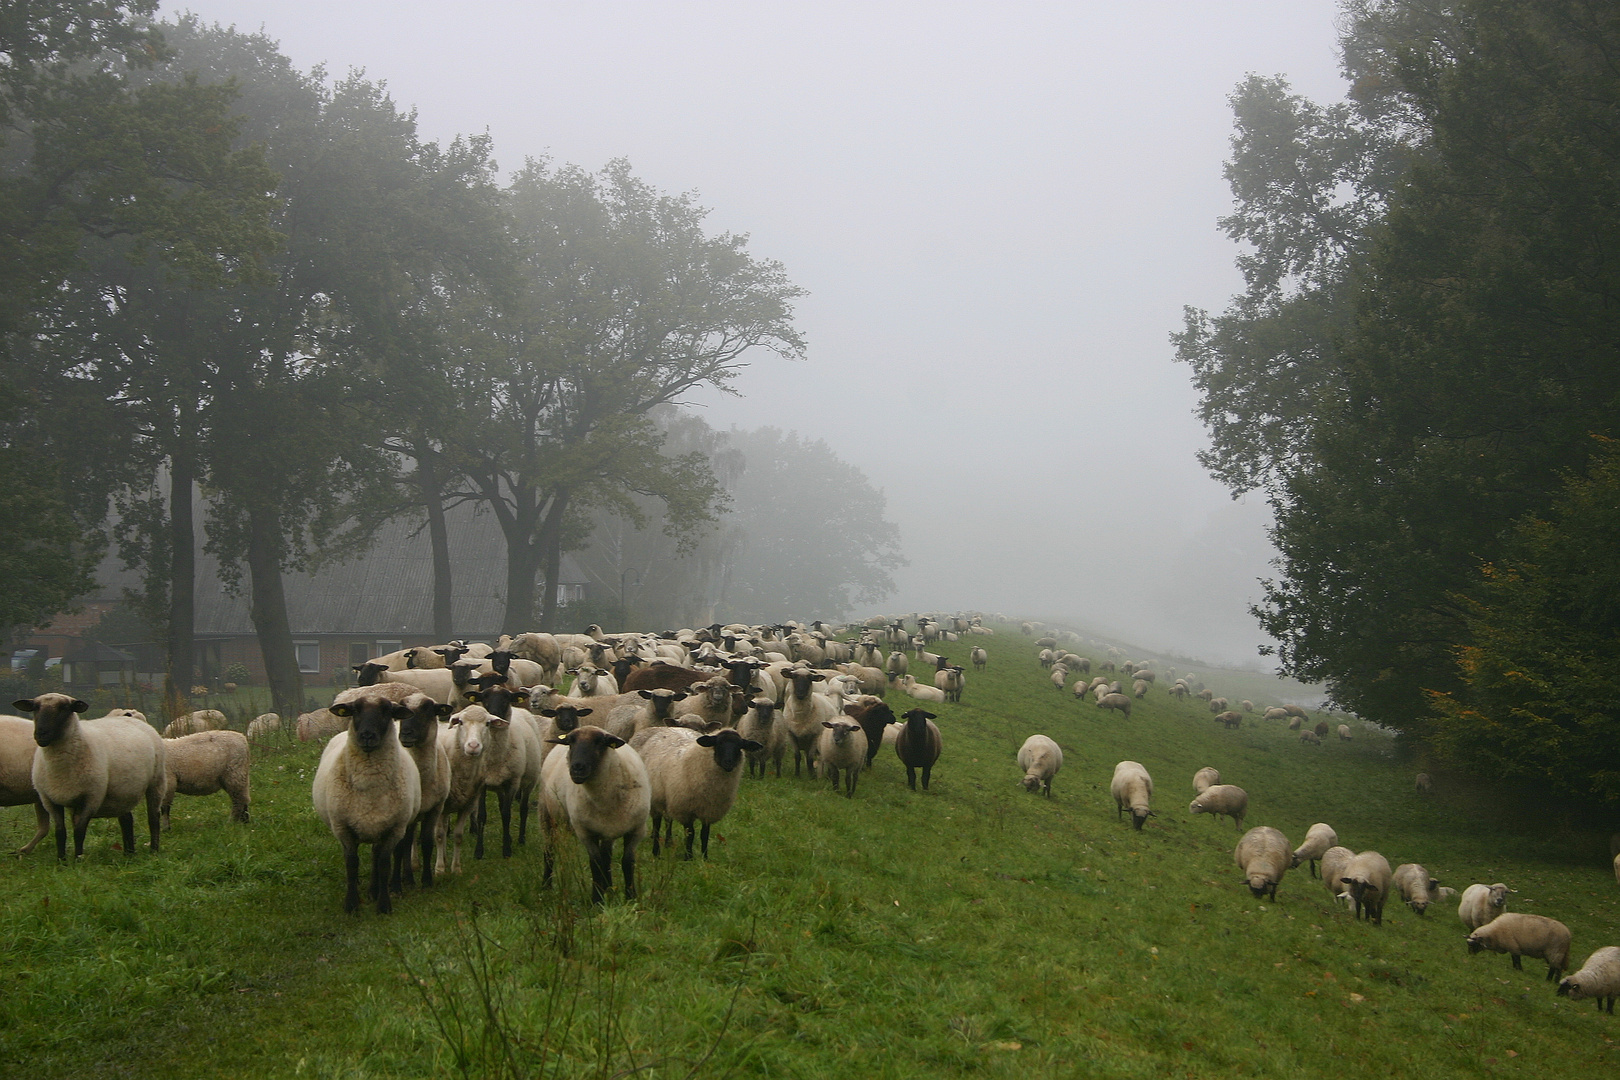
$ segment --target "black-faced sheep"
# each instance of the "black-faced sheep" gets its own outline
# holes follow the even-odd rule
[[[1616,996],[1620,996],[1620,947],[1609,946],[1600,948],[1591,955],[1579,971],[1562,979],[1556,991],[1559,996],[1566,996],[1576,1001],[1593,998],[1600,1012],[1604,1010],[1606,998],[1608,1014],[1613,1015]]]
[[[1111,794],[1116,804],[1116,819],[1122,817],[1127,807],[1131,814],[1134,829],[1141,830],[1147,819],[1152,813],[1150,806],[1152,791],[1152,780],[1145,768],[1138,762],[1126,760],[1117,763],[1111,783]]]
[[[942,739],[939,729],[933,722],[936,716],[920,708],[914,708],[901,715],[903,723],[895,742],[896,753],[907,771],[908,785],[914,791],[917,786],[917,770],[921,769],[923,790],[928,790],[932,768],[942,753]]]
[[[1278,884],[1290,865],[1290,852],[1286,836],[1274,828],[1259,826],[1246,832],[1234,850],[1234,861],[1242,871],[1252,895],[1259,900],[1269,894],[1275,904]]]
[[[1238,786],[1216,784],[1202,791],[1191,803],[1189,809],[1191,814],[1212,814],[1218,816],[1225,815],[1231,817],[1236,828],[1240,829],[1247,812],[1248,798],[1246,791]]]
[[[1025,772],[1021,782],[1027,792],[1043,791],[1047,798],[1051,798],[1051,783],[1056,773],[1062,767],[1063,754],[1058,744],[1048,736],[1036,734],[1028,737],[1017,753],[1017,764]]]
[[[172,803],[176,793],[191,796],[207,796],[224,790],[231,799],[231,820],[244,823],[250,821],[250,757],[248,739],[239,732],[212,730],[167,740],[165,746],[166,785],[161,805],[162,828],[169,829]]]
[[[1487,924],[1506,911],[1507,900],[1510,890],[1504,883],[1498,883],[1488,886],[1476,883],[1467,887],[1461,895],[1458,910],[1459,919],[1471,930]]]
[[[542,811],[547,827],[547,843],[544,861],[544,883],[550,884],[554,863],[555,830],[566,823],[586,850],[592,875],[592,902],[601,904],[610,885],[613,843],[622,839],[621,868],[626,899],[635,899],[635,851],[646,834],[651,802],[650,782],[643,759],[622,740],[599,728],[586,725],[553,740],[563,749],[546,757],[542,787]],[[651,729],[658,732],[678,729]]]
[[[1473,930],[1466,940],[1471,955],[1483,950],[1511,954],[1514,970],[1522,970],[1521,956],[1544,959],[1548,963],[1547,981],[1557,982],[1568,963],[1571,935],[1567,926],[1557,920],[1537,915],[1504,912],[1489,922]]]
[[[1376,851],[1366,851],[1357,854],[1346,864],[1339,878],[1351,897],[1357,919],[1368,918],[1376,925],[1381,925],[1382,910],[1390,892],[1392,873],[1386,858]]]

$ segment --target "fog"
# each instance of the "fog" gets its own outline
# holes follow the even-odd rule
[[[1193,459],[1204,439],[1186,369],[1172,362],[1168,340],[1186,304],[1218,309],[1239,286],[1232,245],[1214,225],[1231,204],[1221,171],[1231,124],[1225,96],[1246,73],[1282,74],[1319,101],[1341,97],[1330,0],[1052,4],[473,3],[203,0],[188,7],[206,20],[266,31],[301,68],[362,69],[419,112],[420,130],[432,139],[488,130],[504,168],[541,154],[593,168],[622,155],[654,186],[699,193],[714,228],[751,233],[754,254],[779,260],[810,294],[798,309],[811,349],[803,364],[762,356],[737,382],[741,398],[703,397],[693,403],[715,427],[773,424],[825,440],[885,490],[910,562],[882,611],[973,608],[1066,619],[1146,646],[1216,660],[1252,660],[1263,637],[1247,612],[1270,557],[1263,500],[1232,501]]]

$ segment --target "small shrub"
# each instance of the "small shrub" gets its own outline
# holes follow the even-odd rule
[[[250,684],[252,676],[251,672],[245,664],[236,662],[225,667],[222,674],[224,680],[241,685]]]

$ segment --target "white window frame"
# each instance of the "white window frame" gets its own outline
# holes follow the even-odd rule
[[[321,650],[319,641],[294,641],[295,653],[301,674],[318,674],[321,670],[320,666]],[[315,651],[314,667],[305,667],[303,649],[313,647]]]

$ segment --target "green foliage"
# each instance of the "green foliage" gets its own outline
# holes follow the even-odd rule
[[[102,551],[103,539],[97,532],[86,530],[73,514],[48,462],[34,454],[14,449],[0,449],[0,529],[0,579],[6,586],[0,593],[0,630],[28,629],[48,623],[54,615],[71,607],[77,599],[93,587],[93,572]]]

